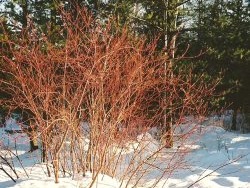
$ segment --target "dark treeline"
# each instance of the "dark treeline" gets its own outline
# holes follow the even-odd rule
[[[53,41],[56,43],[63,43],[63,38],[58,35],[63,23],[61,19],[60,13],[63,9],[70,12],[77,18],[77,8],[81,7],[85,7],[92,12],[94,17],[104,22],[111,18],[113,19],[115,24],[120,27],[127,26],[134,34],[146,36],[149,42],[157,36],[160,38],[157,45],[159,50],[163,50],[167,47],[173,49],[169,55],[173,60],[177,59],[185,53],[185,58],[181,58],[181,61],[175,62],[175,66],[181,67],[191,63],[194,68],[194,74],[202,72],[206,75],[207,79],[221,77],[223,78],[217,88],[218,94],[211,103],[214,110],[220,109],[224,107],[232,108],[236,112],[240,110],[248,114],[250,110],[250,81],[249,77],[250,73],[250,6],[248,1],[240,0],[225,1],[221,0],[159,0],[155,1],[149,0],[78,0],[74,1],[58,0],[51,1],[21,0],[15,1],[5,0],[1,5],[1,22],[0,39],[5,41],[4,30],[10,33],[22,33],[30,24],[34,24]],[[8,50],[2,43],[1,50]],[[0,97],[6,97],[3,92]]]

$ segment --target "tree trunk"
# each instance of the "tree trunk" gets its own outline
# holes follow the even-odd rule
[[[232,130],[234,130],[234,132],[237,128],[237,113],[238,109],[236,106],[233,110],[232,124],[231,129]]]
[[[28,134],[27,132],[30,142],[30,151],[28,152],[32,152],[38,149],[38,144],[37,140],[36,131],[31,127],[28,128]]]

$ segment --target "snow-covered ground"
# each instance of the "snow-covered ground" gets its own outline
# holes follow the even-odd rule
[[[162,149],[160,159],[154,163],[159,165],[160,170],[162,162],[170,160],[168,153],[180,151],[186,152],[189,147],[189,152],[184,154],[185,160],[188,164],[179,165],[183,168],[171,173],[166,173],[158,183],[156,187],[174,188],[185,187],[218,188],[222,187],[243,188],[250,187],[250,134],[241,134],[237,132],[229,132],[220,127],[216,126],[216,121],[207,125],[200,125],[193,131],[193,135],[186,140],[184,144],[179,145],[178,141],[173,149]],[[17,179],[14,173],[10,171],[8,167],[4,163],[0,158],[0,188],[10,187],[21,188],[57,188],[90,187],[92,174],[88,172],[85,177],[80,176],[74,177],[60,177],[60,183],[56,184],[54,182],[53,175],[50,179],[46,174],[46,167],[40,163],[40,151],[28,153],[29,148],[27,135],[18,133],[9,135],[3,130],[6,128],[0,128],[0,155],[8,158],[9,154],[6,150],[8,147],[14,154],[18,154],[18,159],[13,157],[15,169],[19,178]],[[120,187],[121,183],[118,179],[112,178],[106,175],[99,174],[98,179],[92,187],[103,188],[116,188]],[[152,187],[162,173],[157,172],[157,168],[144,177],[141,184],[134,186],[133,181],[131,181],[128,187]],[[144,137],[139,135],[138,140],[144,143],[148,149],[143,152],[143,156],[147,156],[147,152],[154,152],[160,144],[148,134]],[[182,132],[193,125],[188,123],[181,126],[177,133]],[[13,119],[7,123],[7,128],[11,127],[13,129],[17,128]],[[3,172],[2,168],[6,170],[17,182],[15,183]],[[132,149],[123,155],[131,155]],[[126,183],[121,184],[124,187]]]

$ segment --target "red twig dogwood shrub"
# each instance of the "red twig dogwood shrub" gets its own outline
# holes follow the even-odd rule
[[[132,140],[136,140],[138,135],[146,132],[149,128],[161,124],[163,116],[171,106],[171,113],[176,115],[176,122],[184,116],[194,112],[199,113],[207,107],[203,101],[213,94],[214,83],[208,84],[201,78],[194,80],[190,70],[190,75],[183,71],[179,70],[172,76],[173,67],[168,66],[169,60],[166,53],[157,51],[157,40],[147,43],[145,38],[131,35],[126,28],[118,29],[110,22],[106,23],[96,20],[83,8],[73,15],[62,11],[62,21],[61,30],[56,34],[57,41],[52,37],[40,32],[38,28],[31,24],[26,29],[15,36],[2,41],[8,50],[1,50],[1,73],[6,76],[1,79],[0,89],[9,95],[1,103],[13,109],[19,108],[30,114],[31,121],[37,132],[36,136],[41,140],[43,152],[43,161],[48,163],[48,173],[52,162],[56,183],[61,172],[74,175],[88,171],[93,172],[93,183],[99,173],[117,176],[118,166],[123,164],[123,153],[126,143]],[[165,147],[160,147],[156,152],[136,164],[137,156],[132,157],[124,171],[131,177],[138,172],[148,173],[148,170],[142,170],[144,164],[149,162]],[[138,155],[142,153],[138,148],[144,148],[139,145],[134,155]]]

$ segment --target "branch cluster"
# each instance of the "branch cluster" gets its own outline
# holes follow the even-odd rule
[[[84,173],[89,170],[93,172],[93,180],[100,172],[105,174],[114,175],[117,168],[118,162],[114,163],[114,159],[118,160],[117,153],[111,149],[115,144],[122,145],[127,140],[134,139],[141,133],[156,125],[161,125],[163,114],[170,118],[174,113],[176,122],[184,116],[194,112],[199,113],[204,111],[206,106],[204,100],[213,94],[214,83],[208,84],[200,77],[195,79],[189,70],[176,69],[170,66],[169,60],[165,53],[158,52],[156,48],[157,40],[147,44],[146,39],[132,36],[126,28],[118,29],[111,23],[103,23],[94,19],[86,10],[79,10],[77,14],[71,15],[66,12],[62,12],[63,24],[61,30],[52,37],[41,33],[32,25],[15,38],[11,37],[4,41],[7,50],[1,52],[1,73],[0,90],[8,95],[1,102],[13,109],[20,109],[29,118],[25,119],[36,129],[37,137],[41,138],[43,149],[43,159],[49,165],[52,160],[56,182],[58,182],[59,170],[74,175],[78,173]]]

